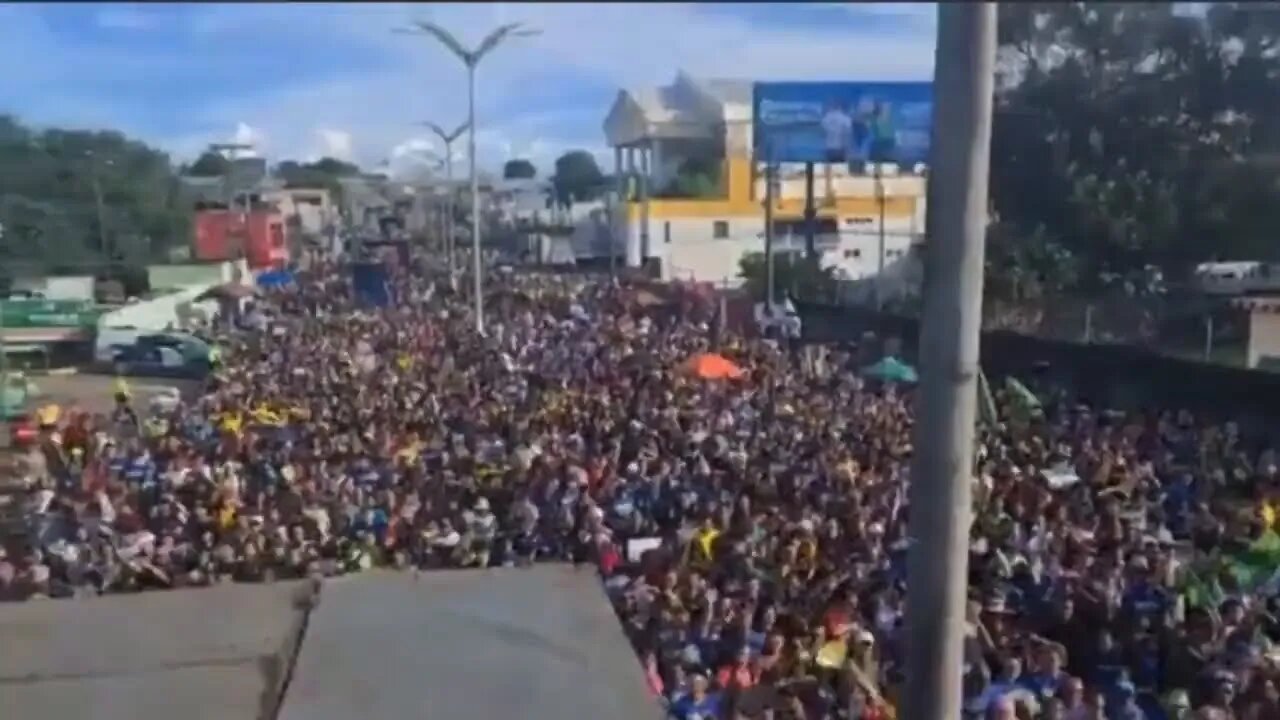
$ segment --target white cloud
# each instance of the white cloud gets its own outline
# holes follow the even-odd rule
[[[353,135],[346,131],[328,128],[321,128],[316,130],[316,134],[319,138],[321,147],[319,155],[346,161],[351,161],[355,156]]]
[[[257,157],[267,147],[267,136],[260,130],[242,121],[236,124],[235,130],[230,139],[230,143],[253,146],[249,149],[235,151],[239,157]]]

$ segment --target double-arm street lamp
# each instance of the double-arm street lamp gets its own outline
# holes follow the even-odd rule
[[[465,122],[451,132],[446,132],[441,126],[429,121],[425,121],[420,124],[429,129],[439,137],[444,147],[444,162],[446,185],[448,192],[446,198],[445,249],[448,268],[448,275],[451,289],[456,290],[456,266],[454,254],[454,239],[453,235],[454,221],[453,156],[453,144],[470,126],[470,122]]]
[[[474,298],[477,333],[484,334],[483,297],[483,261],[481,252],[479,187],[476,163],[476,116],[475,111],[476,69],[481,60],[508,38],[537,35],[538,31],[526,28],[520,23],[505,24],[492,31],[473,49],[467,49],[448,31],[436,24],[425,21],[415,21],[410,28],[397,29],[396,32],[434,37],[465,64],[468,76],[468,119],[465,126],[468,130],[468,147],[471,202],[472,246],[474,282]]]

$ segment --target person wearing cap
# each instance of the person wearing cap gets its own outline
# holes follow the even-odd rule
[[[674,720],[720,720],[724,706],[722,694],[718,691],[711,691],[708,677],[701,673],[695,673],[690,676],[688,692],[672,700],[669,713]]]
[[[1165,696],[1161,704],[1167,720],[1188,720],[1192,712],[1190,697],[1186,690],[1180,688],[1176,688],[1169,691]]]

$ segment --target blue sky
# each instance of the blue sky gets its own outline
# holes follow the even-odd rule
[[[604,152],[603,119],[620,88],[669,83],[680,68],[695,76],[772,80],[927,79],[932,74],[935,12],[931,4],[718,3],[430,4],[0,4],[0,109],[35,125],[117,128],[155,144],[185,160],[210,142],[249,138],[270,158],[335,155],[373,166],[386,157],[405,164],[405,149],[431,144],[414,123],[425,118],[451,128],[465,118],[465,74],[459,62],[431,40],[392,34],[390,28],[426,18],[449,28],[468,45],[499,23],[520,21],[542,30],[540,36],[513,40],[484,61],[480,68],[478,158],[488,168],[512,157],[528,157],[545,173],[557,155],[572,147]]]

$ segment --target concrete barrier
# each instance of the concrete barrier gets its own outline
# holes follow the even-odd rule
[[[433,720],[607,718],[611,720],[659,720],[664,713],[646,687],[639,665],[592,568],[547,564],[531,568],[419,573],[378,571],[328,581],[247,585],[0,605],[0,717],[55,720],[335,720],[427,717]]]
[[[349,720],[353,718],[430,718],[434,720],[475,720],[479,718],[657,720],[664,714],[644,683],[642,670],[613,612],[594,568],[543,564],[537,567],[424,573],[372,572],[326,583],[318,607],[312,615],[279,720]]]
[[[0,702],[4,717],[70,720],[261,720],[273,712],[296,646],[307,602],[314,592],[310,583],[296,582],[267,585],[241,585],[74,600],[40,601],[0,606]]]

